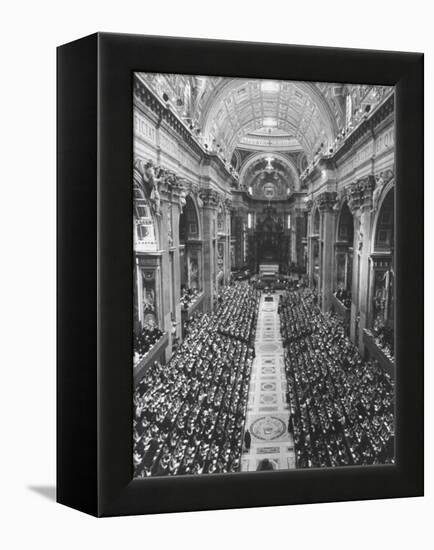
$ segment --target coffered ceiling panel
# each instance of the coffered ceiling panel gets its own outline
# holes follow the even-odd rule
[[[245,145],[251,150],[271,149],[282,150],[302,151],[310,161],[319,149],[327,150],[337,137],[338,133],[363,114],[363,109],[378,102],[384,92],[383,87],[362,85],[247,79],[185,75],[140,73],[140,78],[164,101],[173,108],[209,150],[217,150],[229,161],[236,147]]]

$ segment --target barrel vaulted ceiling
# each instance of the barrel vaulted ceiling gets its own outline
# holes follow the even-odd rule
[[[209,100],[204,107],[202,115],[203,126],[205,135],[209,135],[221,145],[225,153],[230,157],[237,146],[241,144],[247,135],[286,136],[295,140],[310,158],[322,142],[332,142],[337,131],[337,124],[329,105],[314,84],[297,82],[258,80],[229,79],[214,90]]]
[[[242,148],[264,153],[282,151],[299,152],[310,162],[320,150],[326,151],[340,138],[339,134],[350,127],[349,121],[362,117],[367,104],[371,107],[382,99],[386,87],[376,86],[234,78],[172,74],[139,73],[139,78],[178,113],[208,150],[217,151],[229,163]]]
[[[292,145],[298,144],[308,157],[312,156],[315,148],[324,140],[331,141],[338,130],[339,123],[343,115],[340,98],[337,99],[341,85],[320,84],[301,82],[261,80],[180,75],[141,73],[141,78],[161,97],[165,97],[176,109],[183,118],[191,122],[200,129],[203,139],[208,140],[210,146],[218,146],[229,160],[236,146],[242,145],[245,136],[285,137],[292,140]],[[335,90],[326,97],[324,93],[324,87],[334,86]]]

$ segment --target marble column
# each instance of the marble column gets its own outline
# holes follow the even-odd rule
[[[163,330],[168,333],[169,338],[166,350],[166,363],[171,356],[172,344],[172,290],[173,286],[171,268],[171,254],[173,254],[172,243],[172,232],[168,223],[169,217],[169,213],[171,209],[170,200],[163,199],[161,202],[160,214],[158,218],[160,236],[161,256],[161,287],[155,291],[161,295],[161,318]]]
[[[368,176],[351,184],[348,190],[348,203],[354,217],[354,246],[353,269],[352,296],[351,321],[350,333],[352,339],[363,355],[364,350],[363,337],[363,330],[369,326],[369,294],[370,262],[372,222],[372,194],[375,184],[374,176]]]
[[[289,244],[290,248],[290,261],[298,265],[297,249],[297,245],[299,237],[298,232],[297,219],[297,215],[298,215],[296,210],[292,210],[289,212],[290,216],[290,221],[291,225],[289,230],[290,242]],[[287,225],[287,218],[286,220],[285,220]]]
[[[158,218],[161,252],[161,275],[157,278],[162,282],[159,290],[161,307],[162,326],[169,336],[168,345],[165,351],[166,361],[170,359],[174,342],[182,337],[182,329],[180,299],[180,287],[181,281],[179,247],[179,224],[182,200],[185,195],[185,190],[183,184],[175,174],[168,172],[163,175],[159,190],[161,199]]]
[[[225,285],[229,283],[231,275],[231,213],[232,203],[230,199],[225,199],[225,231],[226,235],[225,242],[225,258],[224,267],[225,265],[224,281]]]
[[[359,303],[359,312],[360,316],[359,327],[359,349],[363,355],[364,349],[363,330],[369,326],[369,277],[372,230],[372,193],[375,186],[375,182],[373,177],[369,176],[362,181],[362,199],[360,221],[359,246],[360,266]]]
[[[172,273],[173,279],[172,283],[173,287],[173,298],[174,304],[173,319],[176,329],[176,336],[181,342],[182,336],[182,329],[181,306],[180,302],[181,294],[181,273],[179,247],[180,246],[179,235],[179,226],[181,211],[181,206],[177,197],[175,195],[171,203],[172,241],[173,254],[172,259],[173,263],[172,268]]]
[[[354,236],[353,259],[353,267],[352,271],[353,275],[352,279],[351,290],[352,301],[351,302],[350,325],[350,336],[352,341],[358,346],[359,328],[359,294],[360,272],[360,264],[359,241],[358,237],[360,228],[360,209],[356,209],[352,210],[354,223]]]
[[[320,291],[322,312],[326,312],[330,311],[333,290],[334,256],[335,230],[335,222],[336,216],[334,208],[337,196],[335,192],[325,192],[318,196],[318,202],[321,215],[321,233],[320,244],[321,248]]]
[[[293,232],[291,237],[293,240],[292,246],[295,252],[293,261],[297,264],[298,267],[303,267],[303,238],[305,237],[304,230],[304,211],[298,208],[294,212],[294,216],[292,216],[291,221]]]
[[[313,233],[313,212],[312,207],[314,202],[310,200],[306,202],[307,218],[307,264],[306,269],[308,277],[308,281],[309,287],[313,287],[313,245],[311,236]]]
[[[201,201],[203,202],[202,218],[203,236],[203,265],[204,295],[204,307],[205,311],[212,311],[214,304],[216,281],[216,234],[217,216],[218,196],[216,192],[210,189],[206,189],[200,192]]]

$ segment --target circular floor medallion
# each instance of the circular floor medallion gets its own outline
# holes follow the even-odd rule
[[[284,434],[286,429],[285,423],[280,419],[276,417],[272,416],[265,416],[259,418],[252,423],[250,429],[254,436],[259,439],[264,440],[273,440],[278,438]]]

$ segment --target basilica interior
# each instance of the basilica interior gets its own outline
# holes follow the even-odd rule
[[[134,163],[133,168],[134,216],[134,468],[136,477],[243,472],[394,463],[394,91],[392,87],[363,85],[163,74],[135,73],[133,84]]]

